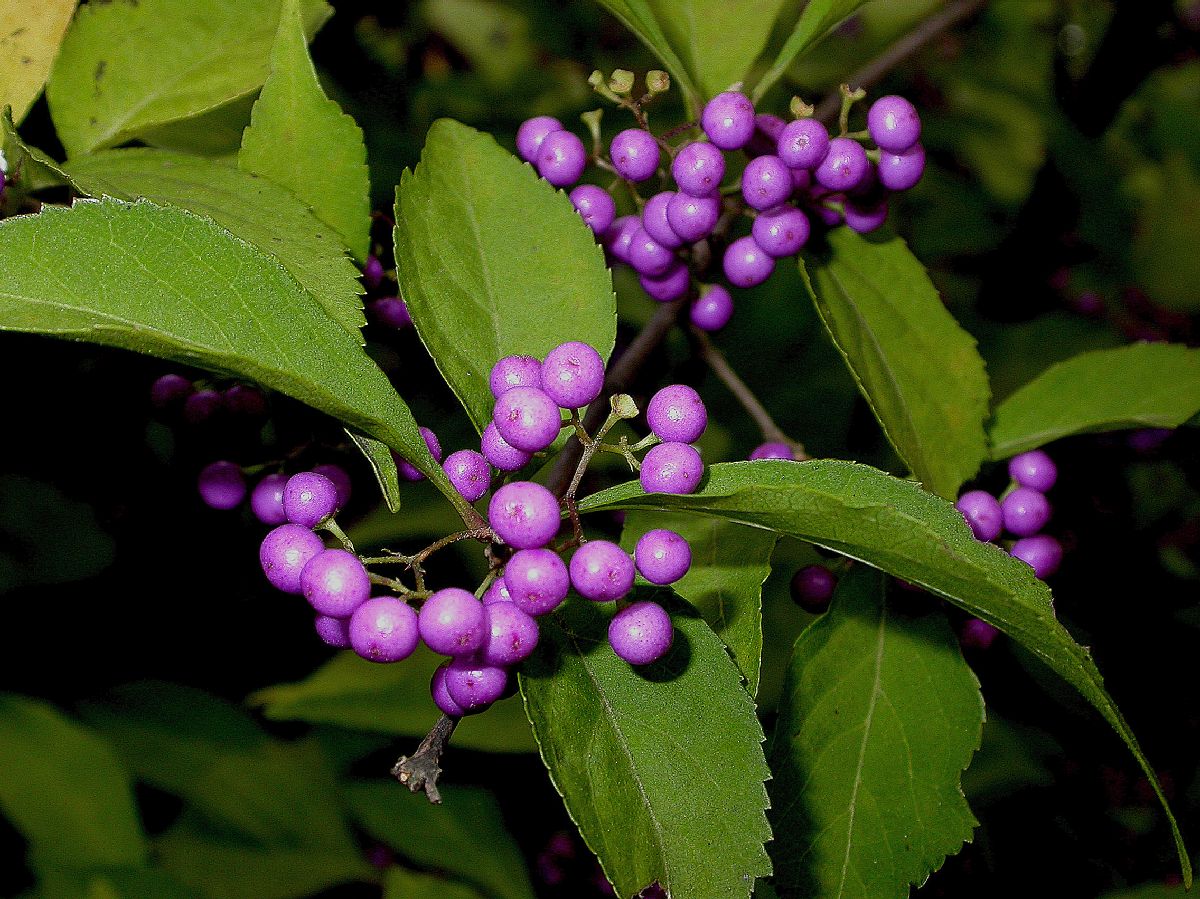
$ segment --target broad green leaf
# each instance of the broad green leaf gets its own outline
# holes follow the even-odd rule
[[[606,638],[613,605],[574,600],[541,620],[541,646],[522,671],[520,684],[542,757],[575,823],[620,896],[630,896],[657,880],[674,896],[702,899],[749,897],[756,879],[772,870],[762,843],[771,837],[765,814],[767,768],[761,744],[763,736],[752,701],[724,647],[695,611],[663,591],[634,589],[633,598],[667,601],[675,628],[675,643],[668,655],[654,665],[636,669],[615,656]]]
[[[649,49],[658,57],[673,78],[673,86],[683,92],[685,107],[697,113],[703,104],[696,86],[688,70],[668,39],[657,17],[651,0],[599,0],[600,4],[612,14]]]
[[[366,832],[420,866],[445,871],[480,888],[491,899],[532,899],[533,891],[520,849],[506,829],[499,805],[490,793],[480,789],[438,785],[444,801],[439,805],[432,805],[423,794],[414,794],[391,782],[351,782],[343,786],[343,795],[351,814]]]
[[[773,828],[774,887],[784,896],[859,897],[863,899],[908,899],[911,885],[919,885],[970,837],[976,823],[960,788],[960,777],[980,743],[984,709],[978,682],[963,658],[954,634],[940,610],[916,618],[898,612],[884,603],[884,576],[860,565],[842,580],[829,612],[812,624],[797,640],[789,667],[772,747],[771,816]]]
[[[497,0],[426,0],[421,5],[421,14],[428,26],[442,36],[468,59],[475,70],[491,83],[500,88],[511,87],[516,80],[535,66],[536,45],[529,38],[529,20],[525,12]]]
[[[317,218],[336,231],[344,244],[357,259],[364,262],[369,251],[370,207],[366,149],[361,129],[322,89],[307,48],[299,0],[285,0],[271,57],[271,71],[253,108],[250,126],[244,134],[237,164],[243,169],[266,177],[291,191],[312,209]]]
[[[268,77],[270,52],[278,25],[281,0],[120,0],[110,3],[88,3],[80,8],[66,36],[48,82],[47,97],[58,134],[70,157],[128,141],[149,130],[205,113],[256,92]],[[309,36],[315,33],[332,12],[323,0],[304,0],[304,19]]]
[[[11,694],[0,695],[0,809],[29,843],[32,866],[142,866],[146,862],[146,847],[134,801],[130,779],[109,745],[100,736],[68,719],[51,706]]]
[[[118,868],[110,867],[81,869],[64,865],[59,867],[43,868],[38,871],[38,883],[35,891],[21,894],[21,899],[207,899],[199,893],[183,884],[165,872],[156,869]]]
[[[987,376],[973,338],[950,316],[924,269],[900,237],[866,239],[846,227],[829,232],[830,256],[813,264],[811,279],[802,262],[802,274],[823,322],[892,445],[914,474],[929,490],[947,498],[956,498],[959,486],[974,475],[988,452],[984,426],[990,393]]]
[[[216,159],[235,166],[244,131],[250,122],[251,114],[257,96],[252,94],[237,99],[198,115],[142,131],[138,136],[140,140],[154,147]]]
[[[269,719],[306,721],[420,739],[424,737],[440,715],[429,694],[430,677],[443,659],[422,647],[402,664],[380,665],[367,662],[349,652],[337,655],[303,682],[271,686],[252,695],[248,701],[263,708],[263,714]],[[485,716],[465,718],[453,734],[452,745],[497,752],[530,752],[536,748],[519,702],[507,701],[496,704]]]
[[[431,127],[418,167],[404,172],[397,192],[395,242],[398,280],[418,333],[480,432],[491,421],[494,402],[487,380],[496,360],[509,354],[530,354],[540,358],[562,342],[576,340],[591,344],[606,360],[614,345],[616,317],[611,277],[592,232],[574,210],[567,196],[539,178],[532,168],[500,148],[490,136],[446,118]]]
[[[379,485],[389,512],[394,513],[399,511],[401,504],[400,487],[397,466],[391,452],[385,444],[347,429],[346,433],[368,461]]]
[[[1159,784],[1135,737],[1107,691],[1088,650],[1077,643],[1055,618],[1049,589],[1033,575],[1032,569],[994,545],[977,541],[954,506],[908,481],[893,478],[869,466],[835,460],[816,460],[804,462],[763,461],[711,465],[699,491],[691,495],[644,494],[636,480],[587,497],[579,505],[580,513],[608,509],[642,509],[691,512],[776,531],[842,553],[933,591],[1009,634],[1082,694],[1123,739],[1154,788],[1171,825],[1185,880],[1191,882],[1191,868],[1179,829]]]
[[[1002,459],[1071,435],[1141,427],[1173,428],[1182,425],[1200,411],[1200,351],[1176,344],[1141,343],[1114,349],[1086,352],[1054,365],[1012,394],[997,406],[990,428],[993,458]]]
[[[487,899],[484,895],[469,887],[434,875],[422,874],[392,866],[385,874],[383,899]]]
[[[10,183],[6,187],[6,192],[16,189],[26,193],[46,188],[71,184],[70,178],[53,159],[43,152],[26,144],[21,138],[13,122],[11,109],[5,106],[0,116],[0,145],[8,170],[6,176]]]
[[[0,108],[11,105],[16,121],[23,119],[45,84],[76,5],[76,0],[40,0],[36,3],[8,2],[0,6]]]
[[[1200,279],[1200,256],[1194,251],[1200,235],[1200,175],[1186,159],[1176,153],[1168,157],[1156,181],[1156,189],[1140,209],[1131,249],[1133,266],[1138,281],[1157,302],[1171,310],[1193,314],[1200,311],[1200,301],[1191,287]]]
[[[269,180],[204,158],[160,150],[137,148],[101,152],[69,161],[63,167],[82,191],[97,197],[104,195],[124,200],[146,199],[160,205],[179,207],[205,217],[278,260],[297,282],[361,344],[360,328],[365,324],[357,269],[345,254],[336,235],[326,228],[298,198]]]
[[[865,4],[867,0],[811,0],[806,5],[792,32],[789,36],[772,64],[755,86],[752,98],[756,103],[783,74],[797,57],[806,52],[843,21]]]
[[[0,221],[0,330],[26,331],[116,346],[245,377],[289,395],[374,436],[413,462],[472,521],[476,513],[463,501],[429,453],[406,404],[360,346],[274,260],[213,223],[185,211],[144,202],[102,201],[80,201],[70,208],[44,206],[42,213]]]
[[[692,565],[685,577],[671,585],[674,591],[698,610],[708,624],[726,645],[746,680],[749,694],[757,695],[762,651],[762,587],[771,570],[770,560],[778,538],[771,532],[734,524],[720,519],[681,514],[634,512],[626,518],[621,539],[622,546],[632,553],[639,538],[649,530],[665,527],[685,537],[692,550]]]

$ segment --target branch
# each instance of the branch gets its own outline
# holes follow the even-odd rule
[[[441,804],[441,798],[437,786],[437,780],[441,773],[440,758],[459,720],[443,714],[422,742],[413,756],[401,756],[391,770],[391,774],[402,784],[408,787],[414,793],[423,790],[432,804]]]

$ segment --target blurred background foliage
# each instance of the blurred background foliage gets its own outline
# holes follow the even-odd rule
[[[453,527],[452,511],[422,485],[407,489],[399,516],[381,511],[369,472],[330,423],[278,397],[264,430],[223,420],[192,428],[151,415],[146,390],[163,364],[121,353],[6,334],[0,364],[9,412],[0,489],[0,580],[5,612],[0,738],[0,895],[105,898],[241,897],[580,897],[606,895],[597,868],[573,830],[538,760],[517,699],[461,727],[445,760],[446,804],[436,809],[385,777],[397,753],[411,751],[437,715],[426,694],[432,656],[389,669],[335,656],[314,638],[305,606],[266,588],[255,555],[262,529],[246,515],[212,512],[195,497],[194,474],[215,457],[261,462],[311,443],[299,461],[339,461],[354,473],[357,493],[346,516],[360,545],[414,546]],[[1197,343],[1200,306],[1200,2],[995,0],[892,72],[874,91],[906,93],[922,109],[931,164],[922,183],[895,203],[892,220],[930,270],[949,308],[979,341],[998,400],[1058,359],[1139,339]],[[1200,436],[1187,427],[1174,434],[1132,433],[1073,438],[1050,447],[1061,468],[1053,526],[1069,553],[1053,583],[1060,617],[1095,653],[1109,685],[1156,764],[1192,842],[1200,832],[1197,672],[1200,644]],[[1002,639],[986,650],[966,649],[989,702],[984,744],[964,780],[979,826],[974,841],[915,893],[922,896],[1175,896],[1168,839],[1148,786],[1102,721],[1023,652]],[[591,69],[652,69],[652,57],[595,3],[542,0],[431,0],[410,4],[334,0],[335,14],[312,44],[324,85],[366,131],[375,208],[388,211],[401,170],[416,163],[429,124],[446,115],[492,132],[509,148],[523,118],[548,113],[569,122],[600,103],[585,82]],[[765,286],[740,294],[736,316],[717,342],[781,424],[813,453],[899,468],[791,271],[783,267]],[[876,0],[793,67],[763,105],[783,114],[792,92],[815,101],[942,5],[938,0]],[[738,405],[695,359],[685,335],[675,334],[633,391],[643,397],[669,378],[699,385],[712,411],[703,447],[708,459],[742,459],[759,438]],[[413,333],[368,331],[369,349],[449,449],[469,444],[468,426]],[[760,698],[768,728],[790,644],[809,621],[787,598],[791,572],[817,558],[811,547],[783,540],[764,591],[765,652]],[[622,341],[653,311],[631,276],[617,272]],[[205,150],[218,156],[234,149],[248,105],[222,110]],[[22,127],[31,142],[61,156],[43,100]],[[464,584],[480,560],[451,553],[437,559],[430,576]],[[992,465],[977,485],[1000,490],[1007,475]],[[669,100],[652,113],[660,126],[683,115]],[[622,473],[604,466],[588,476],[599,486]],[[606,134],[629,125],[610,109]]]

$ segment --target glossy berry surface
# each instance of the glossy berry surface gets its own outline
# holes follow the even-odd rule
[[[410,606],[398,599],[391,597],[375,597],[367,600],[355,610],[349,621],[349,635],[351,648],[364,659],[375,662],[386,663],[401,661],[414,653],[419,641],[418,616]]]
[[[229,510],[238,506],[246,498],[247,486],[241,468],[233,462],[222,460],[208,464],[200,472],[197,479],[197,488],[202,501],[211,508],[222,510]]]
[[[583,172],[587,159],[587,153],[581,140],[572,132],[561,130],[546,135],[539,146],[537,156],[537,168],[540,175],[551,184],[557,187],[565,187],[576,183]]]
[[[378,288],[382,282],[384,274],[384,269],[382,263],[378,257],[372,254],[368,257],[366,262],[363,267],[362,278],[364,286],[371,290]]]
[[[626,551],[613,542],[602,540],[592,540],[579,547],[572,558],[569,567],[570,581],[576,592],[587,599],[599,602],[614,601],[625,596],[633,586],[635,571],[634,561]]]
[[[1052,536],[1043,533],[1018,539],[1009,550],[1011,555],[1032,567],[1036,576],[1040,579],[1046,579],[1057,572],[1062,562],[1064,554],[1062,544]]]
[[[694,326],[706,332],[715,332],[726,326],[731,319],[734,309],[733,300],[728,290],[720,285],[712,285],[690,306],[689,319]]]
[[[813,614],[823,613],[828,607],[836,585],[836,578],[829,569],[821,565],[809,565],[798,570],[793,576],[790,583],[790,591],[793,599],[801,608]]]
[[[871,105],[867,117],[867,127],[871,138],[880,149],[889,152],[898,153],[908,149],[919,140],[921,132],[921,121],[918,113],[913,104],[903,97],[895,95],[890,95],[879,98]]]
[[[385,327],[399,330],[409,327],[412,323],[411,315],[405,301],[397,296],[376,299],[369,303],[367,310],[372,320]]]
[[[671,249],[660,244],[652,238],[643,226],[633,234],[630,242],[628,263],[639,273],[651,277],[663,275],[677,258]]]
[[[705,106],[702,112],[700,123],[705,134],[713,145],[723,150],[737,150],[745,146],[754,134],[755,126],[755,113],[752,103],[745,95],[735,91],[728,91],[715,96]]]
[[[647,180],[653,176],[658,168],[660,160],[660,148],[652,134],[642,128],[631,128],[620,132],[613,139],[610,145],[610,156],[613,167],[620,176],[630,181],[639,182]]]
[[[720,217],[721,203],[718,195],[697,196],[680,192],[674,194],[667,203],[667,221],[672,230],[676,233],[681,241],[691,243],[708,236],[713,230]]]
[[[509,472],[518,470],[531,460],[532,454],[513,447],[504,440],[493,422],[487,425],[481,438],[481,452],[491,465],[501,471]]]
[[[673,643],[673,626],[669,616],[660,605],[648,601],[634,603],[618,612],[610,622],[608,631],[609,641],[616,655],[632,665],[644,665],[652,663],[665,656]]]
[[[749,457],[752,460],[774,459],[781,460],[795,460],[795,454],[791,446],[785,443],[773,441],[769,441],[759,445],[752,451]]]
[[[1018,487],[1007,495],[1001,502],[1004,526],[1007,531],[1018,537],[1032,536],[1041,530],[1048,522],[1052,512],[1048,501],[1044,495],[1038,491],[1023,487]]]
[[[538,116],[525,121],[518,129],[516,141],[519,156],[526,162],[535,163],[538,157],[538,151],[546,136],[550,133],[563,130],[563,125],[558,119],[548,116]]]
[[[183,418],[190,425],[200,425],[210,420],[223,410],[222,395],[216,391],[209,389],[202,389],[188,395],[184,401],[183,408]]]
[[[645,579],[655,584],[662,585],[673,583],[683,577],[690,567],[692,558],[691,549],[687,540],[677,533],[666,529],[654,529],[643,535],[636,544],[634,556],[637,569]]]
[[[794,189],[791,172],[778,156],[764,155],[751,160],[744,170],[742,177],[742,194],[747,204],[757,210],[766,210],[779,205],[789,198]]]
[[[859,143],[851,139],[839,137],[831,140],[827,155],[817,168],[815,173],[818,183],[833,191],[845,191],[855,189],[862,181],[868,172],[868,160],[864,149]]]
[[[539,629],[535,620],[510,600],[485,606],[488,634],[479,656],[485,664],[495,666],[508,666],[515,665],[527,658],[536,648],[539,638]]]
[[[576,210],[595,234],[603,234],[612,224],[615,219],[616,207],[612,196],[605,190],[595,185],[585,184],[573,189],[569,196]]]
[[[881,154],[878,170],[880,183],[889,190],[896,191],[908,190],[919,182],[924,172],[926,158],[923,146],[918,142],[907,150],[897,154],[885,152]]]
[[[314,629],[319,637],[326,645],[336,648],[350,648],[349,618],[338,618],[317,614],[314,619]]]
[[[495,363],[489,375],[489,387],[493,396],[498,398],[508,390],[517,387],[533,387],[540,388],[541,378],[541,363],[534,357],[527,355],[511,355],[502,358]]]
[[[301,592],[316,612],[333,617],[348,618],[370,595],[370,582],[366,570],[356,556],[342,549],[329,549],[314,556],[303,569],[300,578]]]
[[[648,493],[687,494],[694,492],[704,474],[704,466],[698,451],[687,443],[665,442],[653,447],[644,456],[639,476],[643,490]]]
[[[251,509],[260,522],[270,525],[278,525],[287,521],[283,500],[283,491],[289,477],[281,473],[273,473],[265,476],[255,485],[250,498]]]
[[[642,227],[651,238],[665,248],[672,249],[679,247],[683,242],[671,227],[668,218],[668,210],[670,202],[677,194],[672,191],[663,191],[654,195],[646,202],[642,212]]]
[[[830,139],[824,125],[813,119],[807,118],[796,120],[785,125],[778,138],[777,153],[786,165],[793,169],[806,170],[815,169],[825,158],[829,150]]]
[[[746,236],[733,241],[726,249],[723,259],[723,269],[726,279],[736,286],[744,288],[753,287],[766,281],[774,270],[775,260],[758,245],[752,237]]]
[[[870,233],[881,227],[886,222],[888,214],[888,204],[886,199],[882,199],[872,204],[865,205],[849,200],[843,206],[843,216],[846,226],[860,234]]]
[[[807,216],[800,210],[788,205],[783,205],[763,212],[755,218],[752,227],[752,237],[756,245],[773,258],[782,258],[796,255],[810,237],[811,228]]]
[[[466,590],[451,587],[437,591],[425,601],[418,615],[418,626],[420,637],[432,651],[452,656],[464,656],[475,652],[483,646],[487,635],[485,610],[481,602]]]
[[[683,147],[675,157],[672,163],[672,175],[680,190],[690,195],[699,197],[706,196],[719,187],[725,172],[725,160],[720,150],[712,144],[703,142],[694,142]]]
[[[497,603],[506,602],[512,602],[512,598],[507,588],[507,584],[502,576],[494,579],[481,598],[481,602],[486,606]]]
[[[449,661],[439,666],[431,677],[430,692],[435,704],[442,713],[452,718],[462,718],[467,712],[452,699],[446,688],[446,675],[449,665]]]
[[[681,298],[686,295],[691,283],[691,277],[689,267],[680,260],[675,260],[662,275],[655,277],[644,275],[639,275],[639,282],[643,289],[651,298],[661,302],[668,302]]]
[[[495,492],[489,504],[488,519],[491,526],[502,540],[517,549],[529,549],[543,547],[552,540],[557,533],[560,523],[560,511],[558,502],[554,495],[542,485],[532,482],[512,482],[501,487]]]
[[[333,482],[323,475],[312,472],[301,472],[288,479],[283,492],[284,511],[289,522],[306,527],[312,528],[328,518],[335,512],[338,506],[337,489]]]
[[[1019,485],[1044,493],[1050,490],[1056,482],[1058,473],[1056,464],[1043,450],[1032,450],[1013,457],[1008,464],[1009,475]]]
[[[647,406],[646,413],[647,422],[652,432],[663,441],[685,443],[692,443],[702,435],[708,423],[707,410],[699,394],[692,388],[686,385],[676,384],[662,388],[653,396]]]
[[[490,485],[491,470],[487,460],[480,452],[464,449],[451,454],[443,463],[443,467],[451,483],[467,502],[474,503],[486,493]]]
[[[457,659],[446,668],[445,677],[445,688],[451,699],[467,713],[479,710],[502,698],[508,685],[509,674],[505,668],[480,664],[477,660]]]
[[[151,402],[154,407],[160,409],[166,409],[182,403],[192,392],[193,386],[191,381],[177,374],[170,373],[160,377],[151,385],[150,396]]]
[[[542,373],[542,389],[562,408],[577,409],[587,405],[598,397],[603,387],[605,371],[604,363],[598,352],[588,344],[572,340],[562,344],[550,351],[543,362]]]
[[[1004,522],[1003,514],[999,501],[986,491],[976,490],[964,493],[954,505],[963,515],[977,540],[987,542],[994,540],[1001,534]]]
[[[396,455],[395,459],[400,477],[409,482],[416,482],[424,479],[424,475],[410,462]],[[442,450],[439,440],[431,430],[425,427],[420,427],[420,432],[434,460],[438,462],[442,461]]]
[[[570,583],[567,569],[561,558],[550,549],[525,549],[516,552],[505,565],[504,578],[514,604],[529,615],[538,616],[553,610],[564,600],[568,592]]]
[[[618,217],[604,236],[604,245],[611,257],[619,262],[628,263],[630,246],[634,234],[642,227],[640,217],[631,215]]]
[[[496,401],[493,411],[493,421],[500,435],[509,445],[529,453],[540,451],[549,446],[557,436],[561,428],[561,416],[558,405],[548,394],[538,387],[516,387],[504,392]]]
[[[301,594],[301,573],[311,559],[326,550],[323,541],[311,530],[295,524],[283,524],[268,533],[260,546],[260,564],[269,582],[283,592]]]

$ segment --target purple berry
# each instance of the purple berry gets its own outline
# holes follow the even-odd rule
[[[476,660],[456,659],[446,668],[445,679],[445,688],[451,699],[467,713],[483,709],[502,697],[507,689],[509,675],[505,668],[481,664]]]
[[[650,198],[645,204],[642,214],[642,227],[653,240],[663,247],[670,249],[678,248],[683,242],[671,227],[668,218],[668,210],[670,202],[677,194],[672,191],[663,191]]]
[[[546,135],[538,148],[537,167],[539,174],[547,181],[556,187],[564,187],[574,184],[582,174],[587,160],[587,153],[580,138],[570,131],[560,130]]]
[[[393,296],[376,299],[368,304],[367,310],[372,320],[383,326],[399,330],[409,327],[412,323],[411,315],[405,301],[398,297]]]
[[[635,571],[633,559],[617,544],[603,540],[595,540],[582,544],[572,558],[569,567],[570,581],[577,593],[589,600],[600,602],[613,601],[623,598],[633,586]]]
[[[183,407],[183,418],[189,424],[194,426],[202,424],[210,420],[223,409],[222,395],[213,389],[203,389],[190,394],[186,397]]]
[[[284,487],[289,477],[281,473],[274,473],[264,476],[253,489],[250,500],[251,508],[256,517],[264,524],[277,525],[287,521],[283,498]]]
[[[1032,567],[1037,578],[1044,580],[1058,571],[1063,558],[1063,547],[1057,539],[1049,535],[1039,534],[1018,539],[1009,550],[1011,555]]]
[[[712,144],[703,142],[694,142],[683,147],[675,157],[672,163],[672,175],[680,190],[695,197],[707,196],[719,187],[725,172],[725,162],[721,151]]]
[[[337,506],[340,510],[347,505],[352,495],[352,482],[350,476],[341,466],[331,463],[324,463],[313,467],[312,472],[327,477],[334,485],[337,496]]]
[[[628,263],[641,274],[651,277],[662,276],[676,259],[675,254],[668,248],[661,245],[650,236],[643,226],[635,232],[630,243]]]
[[[485,605],[488,635],[480,656],[483,663],[493,666],[510,666],[518,664],[530,655],[536,647],[539,639],[539,629],[535,620],[511,601]]]
[[[451,698],[446,688],[446,675],[450,662],[445,662],[436,669],[431,679],[430,691],[435,703],[442,712],[452,718],[460,718],[468,713]],[[483,710],[478,708],[476,712]]]
[[[733,241],[727,248],[723,260],[723,270],[727,279],[736,286],[744,288],[753,287],[766,281],[774,271],[775,260],[760,247],[750,235]]]
[[[786,165],[795,170],[812,170],[821,164],[828,154],[831,142],[825,127],[821,122],[809,118],[791,121],[783,129],[778,139],[777,150],[778,155]]]
[[[829,205],[823,201],[815,206],[814,211],[824,225],[828,228],[834,228],[843,223],[842,210]],[[840,202],[844,203],[844,195],[837,194],[825,197],[826,201]]]
[[[733,313],[733,301],[729,291],[720,285],[710,285],[691,306],[689,315],[691,323],[702,331],[711,332],[718,331],[728,323]]]
[[[611,257],[619,262],[629,263],[629,251],[633,236],[642,226],[640,216],[629,215],[618,218],[604,235],[604,244]]]
[[[886,198],[882,198],[866,206],[849,199],[843,205],[843,215],[846,225],[857,233],[866,234],[874,231],[881,227],[886,222],[888,214],[888,203]]]
[[[410,606],[398,599],[391,597],[376,597],[367,600],[355,610],[349,621],[349,634],[351,647],[361,657],[371,662],[387,663],[400,661],[410,656],[415,650],[419,642],[418,617]]]
[[[756,156],[776,153],[779,138],[786,124],[780,117],[767,113],[760,113],[755,116],[755,129],[753,135],[745,148],[747,153]]]
[[[900,153],[910,148],[919,140],[921,132],[921,121],[916,109],[907,99],[896,95],[889,95],[878,99],[870,107],[867,118],[868,131],[872,139],[881,150],[893,153]]]
[[[614,198],[605,190],[595,185],[585,184],[574,188],[569,195],[571,202],[594,234],[603,234],[612,224],[615,218],[616,208]]]
[[[512,602],[511,594],[508,591],[507,584],[502,576],[494,579],[482,597],[481,602],[486,606],[503,602]]]
[[[752,227],[752,239],[765,253],[774,258],[782,258],[795,255],[806,243],[810,234],[810,223],[803,212],[789,205],[783,205],[762,213],[755,218]]]
[[[667,204],[667,221],[672,231],[676,233],[681,241],[689,243],[697,241],[709,235],[719,220],[721,208],[720,196],[715,192],[705,196],[696,196],[680,192],[673,195]]]
[[[704,465],[698,452],[687,443],[667,442],[651,448],[643,458],[639,482],[646,493],[690,494],[694,492],[704,474]]]
[[[362,279],[364,286],[369,290],[373,290],[379,287],[382,282],[384,274],[384,269],[382,263],[379,258],[374,255],[369,255],[367,260],[363,268]]]
[[[515,387],[503,393],[496,401],[493,412],[493,421],[500,435],[509,445],[529,453],[541,451],[552,444],[561,429],[562,424],[560,410],[554,399],[537,387]]]
[[[420,636],[433,651],[455,657],[468,655],[477,651],[483,646],[487,635],[485,610],[482,603],[466,590],[451,587],[437,591],[425,601],[418,615],[418,625]]]
[[[229,510],[238,506],[246,498],[247,488],[244,476],[239,466],[232,462],[221,460],[209,464],[200,471],[197,481],[198,492],[203,502],[210,507],[219,510]]]
[[[821,565],[809,565],[798,570],[790,581],[790,589],[793,600],[804,610],[813,614],[821,614],[827,609],[836,585],[836,578],[829,569]]]
[[[961,495],[955,505],[966,520],[977,540],[989,542],[999,537],[1003,526],[1003,514],[1000,503],[990,494],[982,490],[972,490]]]
[[[716,95],[706,104],[701,114],[701,127],[713,145],[723,150],[736,150],[745,146],[754,134],[755,124],[755,113],[751,101],[740,92],[730,91]]]
[[[493,422],[487,425],[481,438],[481,452],[494,467],[501,471],[509,472],[518,470],[528,463],[532,458],[531,454],[513,447],[504,440]]]
[[[563,125],[558,119],[548,116],[538,116],[525,121],[518,129],[516,141],[519,156],[526,162],[536,164],[538,157],[538,151],[547,135],[551,133],[563,130]]]
[[[393,453],[393,457],[396,463],[399,476],[406,481],[413,482],[423,480],[425,476],[410,462]],[[420,427],[420,432],[434,460],[438,462],[442,461],[442,450],[437,437],[431,430],[425,427]]]
[[[859,143],[849,138],[839,137],[831,140],[827,154],[816,170],[817,181],[830,190],[839,191],[851,190],[859,185],[867,174],[868,160],[864,149]]]
[[[284,488],[283,497],[284,510],[288,521],[306,527],[313,528],[334,514],[338,506],[336,488],[332,481],[325,476],[311,472],[301,472],[289,478]]]
[[[620,132],[614,137],[610,146],[610,155],[613,167],[620,176],[630,181],[641,182],[650,179],[657,171],[660,159],[660,151],[658,143],[649,132],[640,128],[631,128]]]
[[[547,549],[522,549],[514,554],[505,565],[504,578],[514,604],[527,614],[538,616],[553,610],[565,599],[570,585],[568,571],[561,559],[554,551]]]
[[[302,572],[310,561],[325,550],[324,542],[310,529],[290,523],[281,525],[268,533],[260,546],[260,563],[266,577],[273,586],[284,592],[298,594],[302,592],[301,579]]]
[[[655,529],[647,532],[637,542],[634,555],[637,569],[646,580],[658,585],[664,585],[676,582],[684,576],[690,567],[692,558],[690,546],[686,539],[677,533],[666,529]]]
[[[657,661],[669,651],[673,640],[673,627],[669,616],[661,606],[648,600],[634,603],[617,613],[609,624],[609,641],[616,655],[632,665],[645,665]]]
[[[964,647],[982,650],[988,649],[1000,634],[999,630],[992,625],[977,618],[970,618],[963,626],[960,635],[960,641]]]
[[[351,644],[350,640],[349,619],[333,617],[319,614],[314,617],[314,628],[318,636],[326,645],[336,648],[348,648]]]
[[[652,298],[661,302],[669,302],[685,296],[690,286],[691,280],[690,270],[686,264],[676,259],[662,276],[652,277],[643,274],[639,276],[639,282],[647,294]]]
[[[222,396],[223,405],[233,415],[248,419],[258,419],[266,415],[266,401],[262,392],[251,385],[236,384],[225,390]]]
[[[812,173],[806,169],[791,169],[794,193],[801,194],[808,192],[812,186]]]
[[[526,481],[505,484],[494,493],[489,505],[488,520],[498,536],[507,544],[517,549],[530,549],[542,547],[549,543],[558,532],[560,521],[559,503],[552,493],[540,484]],[[510,592],[513,586],[509,583]]]
[[[542,366],[542,388],[558,406],[568,409],[577,409],[588,405],[598,397],[603,387],[605,371],[604,363],[598,352],[588,344],[576,341],[561,344],[548,353]]]
[[[880,183],[889,190],[896,191],[908,190],[916,185],[921,179],[925,166],[926,158],[923,146],[919,142],[902,153],[882,152],[878,168]]]
[[[743,172],[742,181],[742,193],[747,204],[757,210],[770,209],[786,201],[791,195],[794,189],[791,172],[779,157],[772,155],[764,155],[750,161]]]
[[[489,378],[489,385],[492,395],[497,398],[510,389],[517,387],[531,387],[540,388],[541,378],[541,363],[534,357],[527,355],[511,355],[502,358],[492,367]]]
[[[483,455],[472,450],[464,449],[453,453],[443,462],[443,467],[451,483],[466,501],[473,504],[486,493],[490,485],[491,472],[488,462]]]
[[[756,460],[773,459],[778,460],[795,460],[795,454],[791,446],[785,443],[772,441],[761,444],[750,453],[749,460]]]
[[[1054,462],[1043,450],[1032,450],[1013,457],[1008,464],[1008,470],[1011,478],[1019,485],[1044,493],[1053,487],[1057,478],[1057,468]]]
[[[370,581],[366,570],[357,556],[343,549],[328,549],[312,558],[302,571],[300,579],[301,591],[315,611],[321,614],[342,618],[350,616],[370,596]]]
[[[686,385],[676,384],[662,388],[650,399],[646,413],[647,422],[652,432],[662,440],[687,444],[696,441],[703,433],[707,425],[707,412],[703,401],[694,389]]]
[[[1008,494],[1001,502],[1005,530],[1019,537],[1032,536],[1041,530],[1049,520],[1051,513],[1050,506],[1044,494],[1026,487],[1018,487]]]
[[[151,387],[150,394],[151,404],[158,409],[166,409],[182,403],[193,392],[193,386],[191,381],[177,374],[166,374],[157,379]]]

